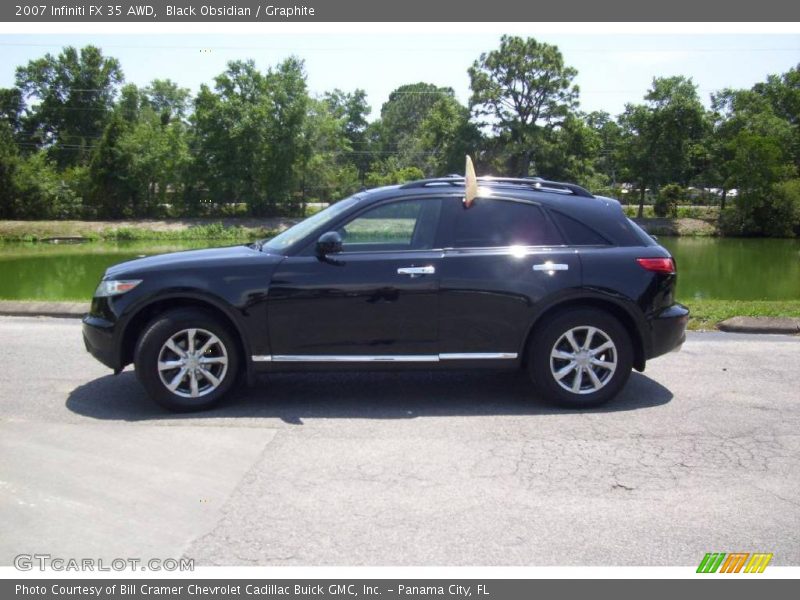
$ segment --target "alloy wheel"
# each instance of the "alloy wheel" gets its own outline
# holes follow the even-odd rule
[[[550,353],[550,371],[556,382],[564,389],[574,394],[591,394],[605,387],[611,380],[617,367],[618,355],[616,347],[610,336],[601,329],[591,326],[578,326],[570,329],[558,338]]]
[[[179,396],[187,398],[197,398],[209,394],[218,388],[225,378],[228,367],[228,353],[221,339],[208,330],[199,328],[188,328],[180,331],[171,336],[162,346],[159,352],[157,365],[160,380],[169,391]]]

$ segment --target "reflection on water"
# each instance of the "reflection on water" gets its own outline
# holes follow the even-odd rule
[[[701,298],[754,300],[759,299],[800,299],[800,240],[689,238],[672,238],[662,237],[658,240],[672,252],[677,261],[679,274],[678,297],[684,301]],[[187,242],[150,242],[88,243],[82,244],[12,243],[0,244],[0,299],[51,299],[88,300],[105,269],[110,265],[141,256],[174,251],[227,245],[218,241],[191,241]]]
[[[660,237],[658,241],[674,254],[678,267],[678,298],[684,300],[699,299],[756,300],[760,299],[775,300],[800,299],[800,240],[784,239],[706,238],[670,238]]]
[[[0,243],[0,299],[73,300],[89,300],[105,269],[111,265],[145,255],[222,245],[219,241],[192,241],[175,243],[151,242],[90,243],[76,244],[25,243]]]

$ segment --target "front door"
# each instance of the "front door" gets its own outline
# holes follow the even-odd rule
[[[323,260],[307,252],[285,259],[274,273],[268,296],[269,329],[273,360],[321,362],[387,360],[419,362],[434,360],[438,352],[438,296],[442,251],[435,248],[441,203],[439,199],[426,198],[384,202],[367,208],[337,229],[343,239],[343,251]]]

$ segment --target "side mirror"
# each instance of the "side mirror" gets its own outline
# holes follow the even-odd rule
[[[343,243],[341,235],[335,231],[330,231],[321,235],[317,241],[316,246],[316,253],[318,257],[323,258],[330,254],[336,254],[341,252],[342,250]]]

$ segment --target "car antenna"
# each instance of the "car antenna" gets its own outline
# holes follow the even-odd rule
[[[469,208],[472,204],[478,193],[477,179],[473,163],[469,155],[466,156],[465,175],[465,195],[463,201],[465,208]]]

